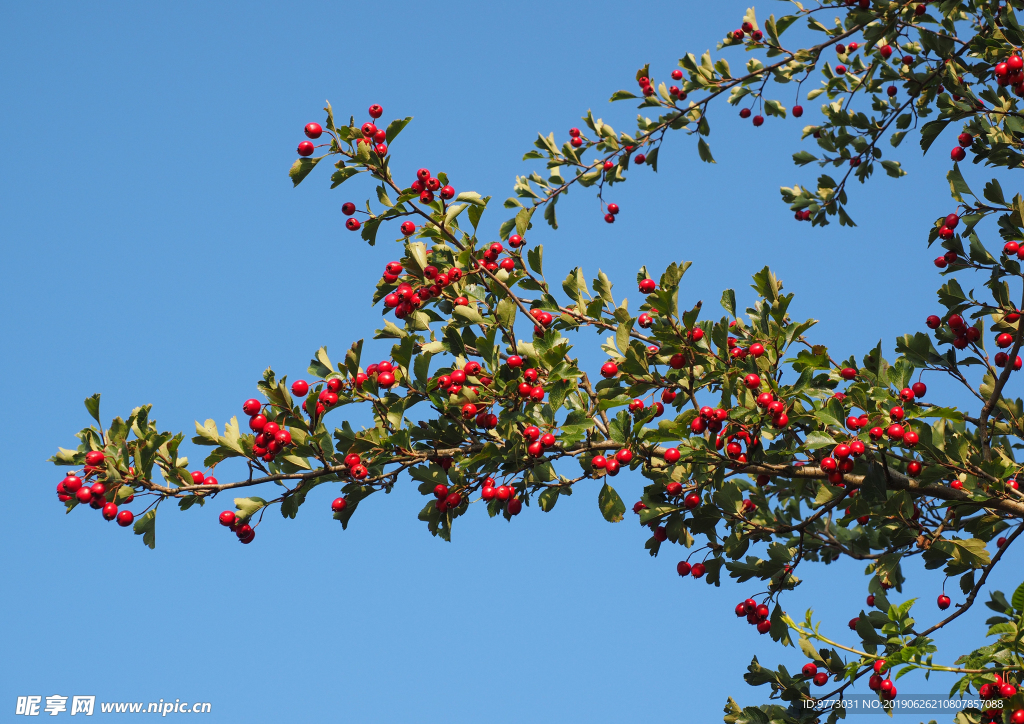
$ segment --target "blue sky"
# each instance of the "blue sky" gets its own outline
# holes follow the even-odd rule
[[[749,659],[803,663],[736,621],[731,608],[755,589],[728,581],[720,589],[676,577],[674,550],[651,560],[634,517],[612,526],[597,513],[597,488],[583,488],[546,516],[533,507],[513,522],[466,515],[449,545],[431,537],[415,516],[422,503],[412,484],[371,500],[344,533],[330,515],[328,491],[306,503],[295,521],[271,517],[252,546],[241,546],[215,522],[225,502],[159,518],[157,550],[83,510],[66,517],[52,494],[61,474],[44,460],[88,421],[81,399],[98,391],[107,417],[149,402],[163,428],[192,432],[193,420],[236,416],[266,365],[295,379],[321,344],[336,354],[376,327],[368,303],[382,266],[397,255],[385,242],[372,249],[344,228],[340,205],[373,193],[360,179],[332,192],[322,168],[295,191],[286,175],[305,122],[321,121],[324,98],[345,118],[380,102],[386,117],[416,117],[393,147],[393,166],[410,176],[420,166],[447,172],[455,188],[505,198],[537,131],[564,136],[588,108],[624,131],[633,122],[634,108],[605,100],[647,62],[663,80],[684,51],[702,52],[743,21],[744,3],[648,3],[635,13],[610,2],[394,3],[376,14],[363,5],[164,3],[5,7],[0,58],[8,70],[0,126],[0,224],[4,354],[0,357],[9,421],[3,479],[10,498],[0,509],[5,594],[0,600],[0,712],[22,694],[94,694],[105,701],[212,701],[212,721],[617,722],[668,717],[717,722],[728,695],[750,705],[766,698],[740,679]],[[661,153],[658,177],[640,168],[607,199],[623,207],[616,225],[604,224],[592,194],[575,191],[559,205],[561,230],[536,229],[553,280],[582,262],[589,280],[601,267],[630,292],[636,268],[693,260],[679,299],[704,302],[715,317],[722,288],[736,287],[741,305],[752,300],[748,277],[768,263],[797,296],[792,314],[822,320],[813,333],[840,358],[922,327],[938,285],[925,244],[928,225],[953,209],[945,182],[946,153],[924,160],[910,141],[899,156],[912,176],[857,187],[850,209],[859,227],[811,230],[780,204],[778,186],[813,181],[815,172],[790,165],[803,122],[772,119],[757,130],[723,107],[710,139],[717,165],[701,164],[689,138],[672,137]],[[797,615],[811,605],[839,637],[863,604],[866,582],[859,566],[819,567],[785,605]],[[983,614],[972,612],[949,641],[947,661],[981,642]],[[931,621],[942,575],[931,573],[911,587]],[[933,680],[900,686],[903,692],[943,694],[950,684]],[[638,498],[643,479],[621,475],[616,485],[629,503]],[[598,337],[584,336],[576,347],[585,360],[599,361]],[[505,213],[497,208],[483,217],[493,236]],[[371,359],[388,352],[383,342],[367,342]],[[776,96],[792,106],[794,88]],[[786,12],[777,2],[758,11]]]

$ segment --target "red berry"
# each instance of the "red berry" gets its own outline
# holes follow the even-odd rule
[[[665,451],[664,457],[665,461],[671,464],[675,463],[679,460],[681,456],[680,451],[676,448],[670,448]]]
[[[126,510],[122,510],[117,513],[117,522],[119,526],[126,527],[131,526],[134,520],[134,514],[130,511]]]
[[[117,517],[118,511],[118,506],[112,502],[107,502],[102,509],[102,515],[107,521],[113,520]]]
[[[370,106],[368,111],[370,116],[375,119],[380,118],[383,112],[383,110],[381,106],[377,104],[374,104]]]
[[[234,525],[236,521],[236,514],[232,511],[224,511],[219,515],[219,520],[220,524],[226,527],[230,527]]]
[[[601,375],[606,378],[611,378],[615,376],[618,372],[618,368],[615,362],[607,361],[601,368]]]
[[[951,151],[950,156],[953,161],[958,162],[963,161],[966,157],[966,153],[962,147],[958,146]]]
[[[641,279],[638,285],[640,292],[646,294],[650,294],[654,292],[656,288],[656,282],[652,279]]]
[[[313,154],[314,150],[314,145],[309,141],[302,141],[298,146],[297,151],[300,156],[307,157]]]
[[[304,131],[306,136],[311,139],[318,139],[322,134],[322,128],[319,123],[311,122],[306,125]]]
[[[739,113],[740,117],[744,119],[749,118],[751,114],[751,110],[748,108],[742,108]]]
[[[937,604],[940,609],[943,610],[947,609],[951,605],[951,600],[946,594],[940,594],[937,599]]]
[[[915,398],[923,398],[927,391],[927,386],[922,382],[915,382],[911,388]]]
[[[522,502],[517,498],[513,498],[509,500],[507,505],[507,509],[510,515],[517,515],[521,512],[522,508]]]
[[[795,105],[792,109],[793,116],[798,118],[803,115],[803,108],[799,105]]]
[[[758,127],[764,124],[764,117],[760,115],[753,116],[752,122],[755,127]]]
[[[688,562],[684,561],[680,561],[677,565],[677,571],[678,575],[684,577],[689,575],[691,571],[691,566]]]
[[[334,512],[340,512],[344,510],[347,506],[347,501],[345,497],[340,497],[332,501],[331,507]]]
[[[414,233],[416,228],[414,223],[410,221],[406,221],[402,223],[400,228],[402,233],[406,236],[410,236]]]
[[[853,380],[857,375],[857,370],[852,368],[844,368],[840,370],[840,376],[845,380]]]

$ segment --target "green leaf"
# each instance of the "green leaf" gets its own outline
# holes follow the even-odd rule
[[[335,172],[331,178],[332,182],[331,189],[335,188],[353,176],[363,172],[365,170],[355,167],[343,167]]]
[[[155,549],[155,522],[156,510],[150,510],[135,521],[133,528],[135,535],[143,535],[143,543],[152,549]]]
[[[1016,590],[1012,596],[1011,603],[1015,611],[1019,613],[1024,613],[1024,583],[1022,583]]]
[[[515,225],[517,232],[520,236],[525,236],[526,232],[529,228],[532,215],[534,211],[534,207],[521,209],[515,217]]]
[[[97,393],[85,399],[85,405],[89,413],[96,421],[98,423],[102,425],[99,414],[101,394]]]
[[[396,119],[390,122],[385,132],[386,134],[386,142],[389,146],[399,134],[413,119],[413,117],[407,117],[403,119]]]
[[[1002,205],[1006,204],[1004,193],[1000,185],[996,179],[993,179],[987,183],[983,191],[983,194],[986,199],[995,204]]]
[[[957,200],[964,203],[963,194],[974,196],[972,192],[964,179],[959,169],[959,165],[955,162],[953,167],[947,174],[947,179],[950,183],[951,195]]]
[[[927,151],[934,141],[950,122],[949,120],[937,120],[926,123],[922,128],[920,144],[923,151]]]
[[[239,512],[238,517],[244,519],[248,519],[258,511],[267,505],[266,501],[259,497],[254,497],[244,498],[234,498],[234,504]]]
[[[637,98],[637,96],[627,91],[622,90],[614,92],[610,99],[610,102]]]
[[[469,305],[459,305],[454,308],[454,315],[473,324],[481,324],[486,322],[474,304]]]
[[[507,330],[511,330],[513,327],[518,307],[515,301],[509,296],[505,296],[498,304],[496,310],[496,316],[499,324]]]
[[[316,158],[300,158],[296,160],[290,169],[289,176],[293,182],[293,187],[298,186],[301,182],[325,156],[321,156]]]
[[[836,442],[831,436],[826,433],[817,431],[808,434],[805,440],[804,447],[809,450],[812,450],[823,447],[836,444]]]
[[[808,164],[817,160],[816,156],[805,150],[801,150],[800,152],[794,153],[792,157],[795,164],[799,166],[803,166]]]
[[[698,152],[701,160],[708,163],[716,163],[711,153],[709,145],[705,142],[703,138],[699,138],[698,141]]]
[[[624,504],[617,492],[605,482],[599,494],[599,506],[602,514],[606,520],[613,523],[622,521],[626,509]]]
[[[736,306],[735,291],[732,289],[727,289],[722,293],[721,303],[722,307],[728,312],[730,316],[735,318],[736,314]]]
[[[542,263],[543,259],[543,245],[539,245],[528,250],[527,257],[528,264],[533,271],[540,275],[543,275]]]
[[[538,502],[542,511],[549,512],[556,504],[559,494],[559,488],[547,488],[538,495]]]

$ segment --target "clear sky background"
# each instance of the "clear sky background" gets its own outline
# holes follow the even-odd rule
[[[8,721],[18,695],[93,694],[103,701],[210,701],[214,712],[203,721],[504,722],[718,721],[728,695],[747,705],[766,700],[740,678],[753,654],[766,664],[804,662],[735,619],[732,607],[758,588],[728,581],[720,588],[676,577],[677,548],[650,559],[634,517],[613,526],[598,515],[596,486],[583,486],[548,515],[532,507],[510,524],[478,513],[461,518],[451,545],[431,537],[415,515],[423,503],[411,484],[363,505],[346,532],[331,518],[327,485],[312,495],[293,522],[269,512],[254,544],[243,547],[215,521],[230,499],[187,512],[161,512],[155,551],[87,509],[65,516],[53,490],[63,473],[43,461],[89,422],[81,400],[101,391],[106,418],[149,402],[163,428],[193,433],[193,420],[236,416],[266,366],[299,378],[320,344],[336,355],[379,324],[368,303],[378,275],[397,250],[385,239],[373,249],[344,229],[340,205],[373,193],[359,178],[332,192],[323,168],[294,191],[287,176],[304,123],[323,120],[324,98],[343,119],[380,102],[386,118],[416,116],[392,149],[400,178],[422,166],[447,172],[457,190],[508,197],[515,175],[539,167],[519,160],[539,131],[563,137],[588,108],[625,131],[636,115],[632,106],[606,102],[646,62],[664,80],[682,52],[701,53],[742,22],[744,3],[480,2],[443,3],[9,3],[0,12],[0,62],[6,70],[0,124],[0,297],[7,424],[0,556],[0,720]],[[623,207],[617,223],[605,225],[592,193],[575,191],[559,205],[560,231],[538,224],[530,243],[543,243],[550,279],[582,263],[590,280],[601,267],[631,293],[636,269],[692,259],[680,303],[703,300],[714,317],[722,288],[735,287],[742,305],[752,300],[748,277],[768,263],[797,295],[792,314],[822,320],[813,334],[840,358],[922,327],[938,284],[925,244],[928,225],[952,208],[944,178],[952,136],[927,160],[910,140],[899,155],[912,176],[857,187],[850,209],[858,229],[799,225],[779,199],[778,186],[814,181],[816,170],[791,166],[803,121],[770,119],[758,130],[723,106],[710,139],[718,165],[700,164],[691,138],[672,136],[661,153],[659,175],[640,168],[608,198]],[[860,565],[805,570],[808,582],[785,600],[794,615],[811,605],[843,641],[867,591]],[[941,657],[945,663],[982,642],[984,611],[971,611]],[[943,576],[933,571],[915,582],[924,621],[933,621]],[[944,695],[951,681],[901,681],[900,692]],[[643,478],[625,475],[615,481],[627,503],[639,497]],[[1016,554],[993,583],[1012,592],[1021,560]],[[596,365],[598,338],[587,335],[576,348]],[[505,211],[486,213],[483,224],[494,238]],[[384,357],[390,345],[370,341],[368,358]],[[764,3],[758,14],[786,12],[782,3]],[[775,96],[791,107],[795,87]]]

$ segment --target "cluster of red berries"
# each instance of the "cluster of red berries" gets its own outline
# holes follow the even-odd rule
[[[958,314],[953,314],[947,319],[946,324],[955,336],[952,342],[953,346],[959,350],[965,349],[968,345],[978,342],[982,333],[974,326],[968,326],[964,319]],[[997,335],[995,341],[997,346],[1004,349],[1012,346],[1014,339],[1012,334],[1004,332]],[[926,320],[926,326],[934,330],[942,326],[942,319],[936,315],[930,315]],[[1006,366],[1009,361],[1009,356],[1004,352],[998,352],[994,357],[994,363],[1001,368]],[[1013,371],[1019,371],[1024,365],[1024,361],[1020,356],[1016,356],[1012,364]],[[1006,321],[1012,323],[1020,319],[1020,313],[1012,312],[1005,316]]]
[[[454,509],[461,505],[464,499],[460,493],[456,490],[450,491],[447,485],[439,483],[435,487],[433,492],[436,499],[436,506],[439,512],[444,512],[450,509]]]
[[[306,125],[304,129],[305,135],[311,139],[317,139],[321,136],[323,131],[319,123],[311,122]],[[307,157],[311,155],[314,151],[314,144],[309,141],[302,141],[298,146],[297,151],[300,156]]]
[[[275,458],[284,448],[292,443],[291,434],[288,430],[282,429],[279,424],[268,419],[262,412],[262,403],[254,398],[244,401],[242,408],[244,413],[250,416],[249,427],[256,434],[253,446],[253,455],[262,459],[266,462],[272,462]]]
[[[622,448],[616,452],[612,458],[610,459],[602,455],[596,455],[591,460],[591,465],[594,469],[603,470],[610,476],[616,476],[623,465],[629,465],[633,458],[633,452],[627,448]]]
[[[963,161],[966,157],[966,153],[965,149],[970,147],[973,143],[973,136],[967,132],[963,132],[958,135],[958,145],[952,149],[950,155],[952,160],[956,162]]]
[[[347,383],[338,378],[332,378],[326,381],[326,388],[321,392],[316,400],[310,398],[303,403],[303,407],[312,420],[322,416],[327,410],[338,402],[338,393]],[[300,398],[305,397],[309,391],[309,384],[304,380],[296,380],[291,387],[292,394]]]
[[[354,385],[358,390],[368,380],[374,383],[377,387],[390,388],[397,384],[397,380],[395,374],[395,365],[389,360],[382,360],[381,362],[369,365],[364,372],[355,374]],[[328,389],[331,385],[331,381],[328,379]]]
[[[458,395],[471,377],[476,378],[479,384],[486,387],[492,383],[493,379],[487,375],[481,374],[482,368],[478,362],[471,360],[461,368],[457,368],[436,377],[437,387],[443,390],[450,396]],[[468,418],[475,416],[479,412],[475,409],[470,410],[464,406],[463,415]],[[469,385],[466,390],[473,394],[480,394],[477,386]]]
[[[685,100],[687,97],[687,93],[676,86],[672,84],[669,88],[670,95],[679,100]],[[672,79],[677,81],[682,80],[683,74],[681,70],[676,69],[671,72]]]
[[[804,678],[812,681],[816,686],[823,686],[827,684],[830,674],[828,670],[823,671],[819,671],[817,665],[813,662],[809,662],[802,667],[801,672]]]
[[[883,679],[882,675],[889,668],[884,660],[878,659],[873,664],[873,673],[868,682],[868,687],[872,690],[878,692],[881,698],[885,700],[892,700],[896,698],[897,690],[892,680],[888,676]]]
[[[645,97],[655,96],[656,92],[651,80],[648,76],[642,76],[637,79],[642,93]]]
[[[255,529],[248,522],[248,520],[237,516],[235,512],[227,510],[218,515],[220,524],[226,527],[235,534],[242,544],[250,544],[255,537]]]
[[[386,133],[383,129],[378,129],[373,122],[366,122],[361,128],[362,137],[358,138],[358,144],[369,144],[381,159],[387,154]],[[306,125],[304,129],[305,135],[310,139],[317,139],[324,133],[319,123],[311,122]],[[303,157],[307,157],[313,154],[315,148],[313,143],[309,141],[302,141],[298,146],[298,154]],[[369,115],[374,119],[379,119],[383,112],[381,105],[374,104],[369,107]]]
[[[522,501],[515,496],[515,489],[511,486],[501,485],[495,486],[496,481],[492,478],[488,477],[484,481],[481,491],[481,496],[484,501],[489,502],[496,499],[501,502],[507,501],[506,508],[510,515],[518,515],[522,509]],[[437,491],[435,487],[435,496]]]
[[[385,296],[384,301],[385,307],[395,310],[395,317],[402,320],[425,302],[433,298],[441,296],[444,288],[459,281],[464,273],[457,266],[442,272],[435,266],[429,264],[423,271],[423,279],[421,284],[415,291],[410,283],[404,281],[392,292]],[[384,280],[390,284],[398,280],[403,271],[402,266],[397,262],[392,261],[385,267]],[[468,305],[469,301],[464,297],[459,297],[454,300],[455,306]]]
[[[540,457],[548,449],[555,445],[557,439],[555,435],[550,432],[542,434],[538,427],[531,425],[522,430],[522,435],[527,444],[527,453],[532,457]]]
[[[948,240],[953,238],[955,234],[955,230],[959,223],[960,219],[959,215],[955,213],[951,213],[945,217],[938,233],[939,237],[944,240]],[[938,266],[938,261],[936,261],[936,266]]]
[[[699,562],[692,565],[685,561],[680,561],[676,568],[678,575],[682,577],[691,576],[696,579],[702,578],[706,571],[706,567],[703,563]],[[660,528],[661,532],[661,536],[659,536],[656,529],[655,537],[659,538],[663,541],[665,533],[663,528]]]
[[[1019,96],[1024,94],[1024,60],[1019,54],[1015,53],[1005,60],[998,63],[994,66],[994,72],[997,83],[1000,87],[1011,86],[1014,93]]]
[[[195,485],[204,485],[215,486],[219,484],[215,477],[206,475],[200,471],[192,471],[190,475]]]
[[[959,256],[956,251],[951,250],[944,253],[942,256],[938,257],[934,260],[934,264],[937,268],[942,269],[946,268],[947,266],[958,262]]]
[[[108,521],[116,519],[120,526],[125,527],[132,525],[135,516],[130,510],[120,510],[116,503],[107,499],[108,491],[107,486],[102,482],[96,482],[89,486],[84,485],[82,479],[73,474],[68,474],[57,486],[58,499],[62,502],[67,502],[74,498],[81,504],[87,504],[94,509],[101,510],[102,517]],[[103,453],[96,451],[92,451],[87,454],[87,462],[94,467],[102,464],[104,459]],[[130,495],[124,502],[129,503],[134,499],[134,495]]]
[[[1011,698],[1016,695],[1018,691],[1017,687],[1013,684],[1004,680],[1000,674],[995,674],[995,682],[984,684],[980,687],[978,692],[980,697],[984,700],[1007,699]]]
[[[450,185],[442,186],[440,180],[432,176],[429,170],[425,168],[420,168],[416,174],[416,179],[411,183],[410,189],[420,194],[419,198],[422,203],[430,203],[434,201],[436,191],[443,200],[451,200],[455,195],[455,189]]]
[[[606,207],[606,213],[603,219],[608,223],[614,223],[619,212],[620,208],[617,204],[613,203],[609,203]]]
[[[516,259],[510,256],[506,257],[499,262],[498,260],[504,249],[500,242],[493,242],[486,247],[481,257],[480,261],[474,260],[472,263],[474,269],[478,268],[480,264],[487,270],[493,272],[502,269],[508,272],[514,271],[516,264]]]
[[[342,206],[342,210],[343,214],[349,217],[345,223],[346,228],[351,231],[358,231],[361,227],[361,222],[352,215],[356,213],[356,205],[352,202],[345,202]]]
[[[735,610],[737,618],[745,617],[749,624],[756,626],[758,632],[762,635],[768,633],[771,627],[771,623],[768,619],[769,615],[769,609],[767,605],[763,604],[757,604],[755,600],[751,599],[748,599],[736,605]]]
[[[740,41],[744,39],[748,33],[754,42],[760,42],[764,36],[760,30],[755,30],[750,22],[743,22],[741,28],[732,31],[729,35],[733,40]]]
[[[542,402],[545,395],[544,387],[538,383],[540,379],[540,371],[533,367],[529,367],[523,370],[523,381],[519,384],[517,389],[519,396],[531,402]],[[519,355],[512,355],[506,360],[506,364],[513,369],[519,369],[525,363]]]
[[[352,478],[358,480],[362,480],[366,478],[368,474],[368,469],[363,463],[360,455],[354,453],[350,453],[345,456],[344,462],[348,469],[348,475]]]

